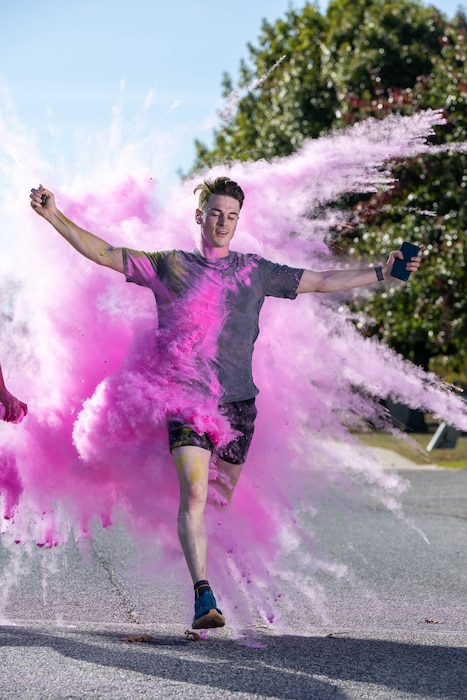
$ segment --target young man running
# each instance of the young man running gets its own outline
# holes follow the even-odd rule
[[[53,193],[41,187],[30,192],[31,206],[59,232],[77,251],[94,262],[124,274],[127,280],[153,289],[157,305],[159,328],[176,335],[183,320],[183,329],[202,314],[202,338],[198,338],[196,358],[190,357],[190,367],[196,367],[196,381],[191,377],[177,377],[186,387],[193,386],[193,403],[203,394],[217,396],[217,411],[231,428],[231,440],[219,441],[207,430],[200,431],[195,421],[187,415],[172,413],[167,416],[169,443],[180,483],[180,499],[178,517],[178,535],[195,590],[194,629],[224,626],[225,622],[208,581],[206,568],[207,538],[204,515],[208,491],[209,464],[214,455],[222,497],[226,503],[230,500],[241,472],[253,434],[256,413],[255,398],[258,392],[252,377],[252,357],[254,344],[259,331],[258,318],[264,299],[269,296],[293,299],[301,293],[344,291],[390,279],[395,258],[403,256],[399,251],[391,252],[386,265],[362,269],[315,271],[276,264],[253,254],[236,253],[230,249],[244,199],[244,193],[238,184],[224,176],[198,185],[199,199],[194,218],[199,227],[199,248],[192,252],[177,250],[149,253],[114,246],[71,221],[57,209]],[[421,259],[417,255],[406,266],[412,273],[418,269]]]

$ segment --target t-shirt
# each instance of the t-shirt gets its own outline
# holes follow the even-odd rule
[[[184,348],[176,347],[178,352],[184,351],[189,362],[196,364],[198,376],[208,367],[213,371],[219,383],[219,403],[228,403],[253,398],[258,392],[252,377],[252,360],[254,344],[259,332],[259,314],[266,296],[295,299],[303,270],[271,262],[255,254],[242,254],[231,250],[227,257],[214,260],[204,258],[199,251],[189,252],[175,250],[151,253],[123,249],[124,268],[126,280],[151,289],[156,299],[159,332],[169,352],[174,350],[174,346],[181,342]]]

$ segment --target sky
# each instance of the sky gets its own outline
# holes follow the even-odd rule
[[[240,60],[248,58],[247,43],[256,44],[263,17],[272,22],[285,15],[289,7],[300,9],[306,3],[287,0],[242,0],[234,4],[209,1],[176,0],[168,3],[157,0],[79,0],[75,2],[56,0],[9,2],[3,0],[0,4],[0,109],[7,107],[26,128],[32,140],[39,143],[41,152],[48,159],[75,163],[87,134],[108,130],[118,114],[129,131],[122,139],[132,140],[132,132],[151,131],[156,134],[159,151],[154,164],[161,179],[177,180],[179,171],[187,172],[195,160],[195,138],[211,145],[213,127],[219,124],[218,112],[222,108],[221,83],[224,72],[230,73],[236,83]],[[458,0],[439,0],[434,3],[451,18],[459,5]],[[318,4],[323,12],[326,3],[322,2]]]

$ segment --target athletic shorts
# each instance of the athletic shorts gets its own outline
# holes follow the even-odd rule
[[[227,462],[234,464],[241,464],[245,462],[254,432],[254,423],[257,413],[255,398],[219,405],[219,412],[227,418],[232,429],[242,433],[229,443],[216,449],[206,433],[200,435],[194,431],[190,424],[172,417],[167,421],[170,451],[177,447],[186,446],[196,446],[208,450]]]

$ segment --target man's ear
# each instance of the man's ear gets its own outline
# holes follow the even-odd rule
[[[196,223],[201,224],[202,220],[202,214],[201,210],[197,209],[196,211],[195,218]]]

